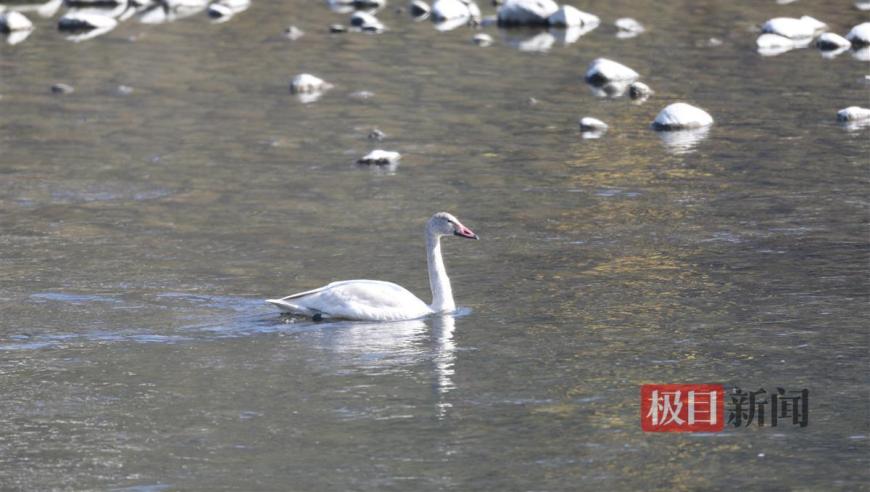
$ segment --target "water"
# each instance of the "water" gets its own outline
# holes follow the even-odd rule
[[[847,129],[834,122],[838,108],[868,104],[867,65],[848,53],[826,60],[812,47],[769,58],[755,53],[753,26],[777,15],[814,15],[841,33],[869,17],[848,4],[749,2],[586,2],[604,23],[574,44],[531,53],[516,49],[540,31],[484,29],[497,40],[491,48],[474,47],[468,27],[444,33],[387,9],[378,16],[391,29],[383,35],[327,34],[327,25],[348,20],[319,3],[260,1],[225,24],[211,24],[204,14],[156,27],[128,20],[106,36],[73,44],[33,13],[37,30],[22,44],[0,46],[0,252],[0,488],[16,490],[545,490],[675,488],[855,489],[867,486],[868,388],[868,129]],[[446,261],[461,312],[458,316],[386,325],[286,321],[261,300],[351,277],[392,280],[429,299],[421,230],[428,215],[448,209],[481,235],[481,242],[446,241]],[[639,385],[652,382],[717,382],[748,389],[810,389],[809,427],[743,428],[712,434],[645,435],[639,425]],[[595,97],[581,79],[588,62],[602,55],[630,65],[657,93],[645,103]],[[648,129],[658,110],[679,99],[704,107],[717,121],[707,135],[673,141]],[[290,78],[308,71],[336,85],[318,100],[305,105],[287,92]],[[375,147],[402,152],[402,162],[392,172],[358,167],[353,162]],[[648,31],[633,39],[617,40],[612,21],[627,14],[643,22]],[[576,122],[580,116],[598,116],[611,126],[602,139],[582,139]],[[293,43],[280,34],[291,23],[307,33]],[[53,95],[48,88],[59,81],[75,86],[73,94]],[[374,126],[387,133],[382,143],[366,139]]]

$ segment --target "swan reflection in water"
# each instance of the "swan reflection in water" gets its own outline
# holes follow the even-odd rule
[[[373,376],[408,371],[411,366],[418,366],[431,361],[433,369],[432,384],[436,416],[442,420],[452,406],[447,400],[448,393],[455,388],[453,378],[455,371],[456,345],[454,340],[455,316],[444,314],[421,319],[392,322],[373,322],[341,321],[316,323],[317,329],[302,331],[304,337],[331,355],[327,364],[343,366],[339,371],[346,372],[349,368],[354,372],[360,371]]]

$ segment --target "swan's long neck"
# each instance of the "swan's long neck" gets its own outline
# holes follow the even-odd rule
[[[430,286],[433,298],[430,308],[436,312],[451,312],[455,310],[455,306],[450,283],[443,261],[441,252],[440,237],[432,233],[427,233],[427,258]]]

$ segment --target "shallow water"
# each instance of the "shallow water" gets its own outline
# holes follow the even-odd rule
[[[490,48],[475,47],[468,27],[443,33],[387,8],[378,16],[390,29],[382,35],[328,34],[327,25],[347,20],[320,3],[259,1],[226,23],[212,24],[203,13],[161,26],[130,20],[100,38],[73,44],[33,13],[36,31],[20,45],[0,45],[0,349],[0,488],[16,490],[626,490],[668,488],[858,489],[868,482],[867,190],[870,130],[836,124],[837,109],[870,104],[867,65],[848,52],[827,60],[813,47],[766,58],[755,52],[755,26],[775,15],[814,15],[842,34],[869,14],[830,2],[587,2],[582,8],[601,16],[603,25],[566,47],[556,39],[545,53],[518,50],[548,44],[546,32],[484,28],[496,41]],[[349,277],[393,280],[428,299],[421,230],[427,216],[448,209],[481,235],[481,242],[447,241],[444,251],[461,312],[457,316],[391,324],[289,322],[261,300]],[[639,425],[639,385],[652,382],[717,382],[748,389],[810,389],[810,426],[731,429],[715,434],[644,434]],[[657,92],[645,103],[597,97],[581,80],[589,61],[603,55],[629,65]],[[648,127],[660,108],[681,99],[707,109],[717,121],[707,135],[657,134]],[[336,87],[306,105],[287,92],[290,78],[311,71]],[[400,151],[404,158],[392,171],[357,167],[353,161],[375,147]],[[599,139],[582,139],[576,120],[583,115],[602,118],[611,129]],[[639,37],[618,40],[611,22],[629,14],[648,28]],[[294,43],[280,35],[290,23],[307,33]],[[48,88],[59,81],[75,86],[73,94],[52,94]],[[387,133],[382,143],[366,139],[374,126]]]

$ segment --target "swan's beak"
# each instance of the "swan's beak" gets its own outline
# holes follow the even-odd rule
[[[459,224],[458,229],[454,231],[454,235],[465,238],[479,240],[478,235],[468,228]]]

